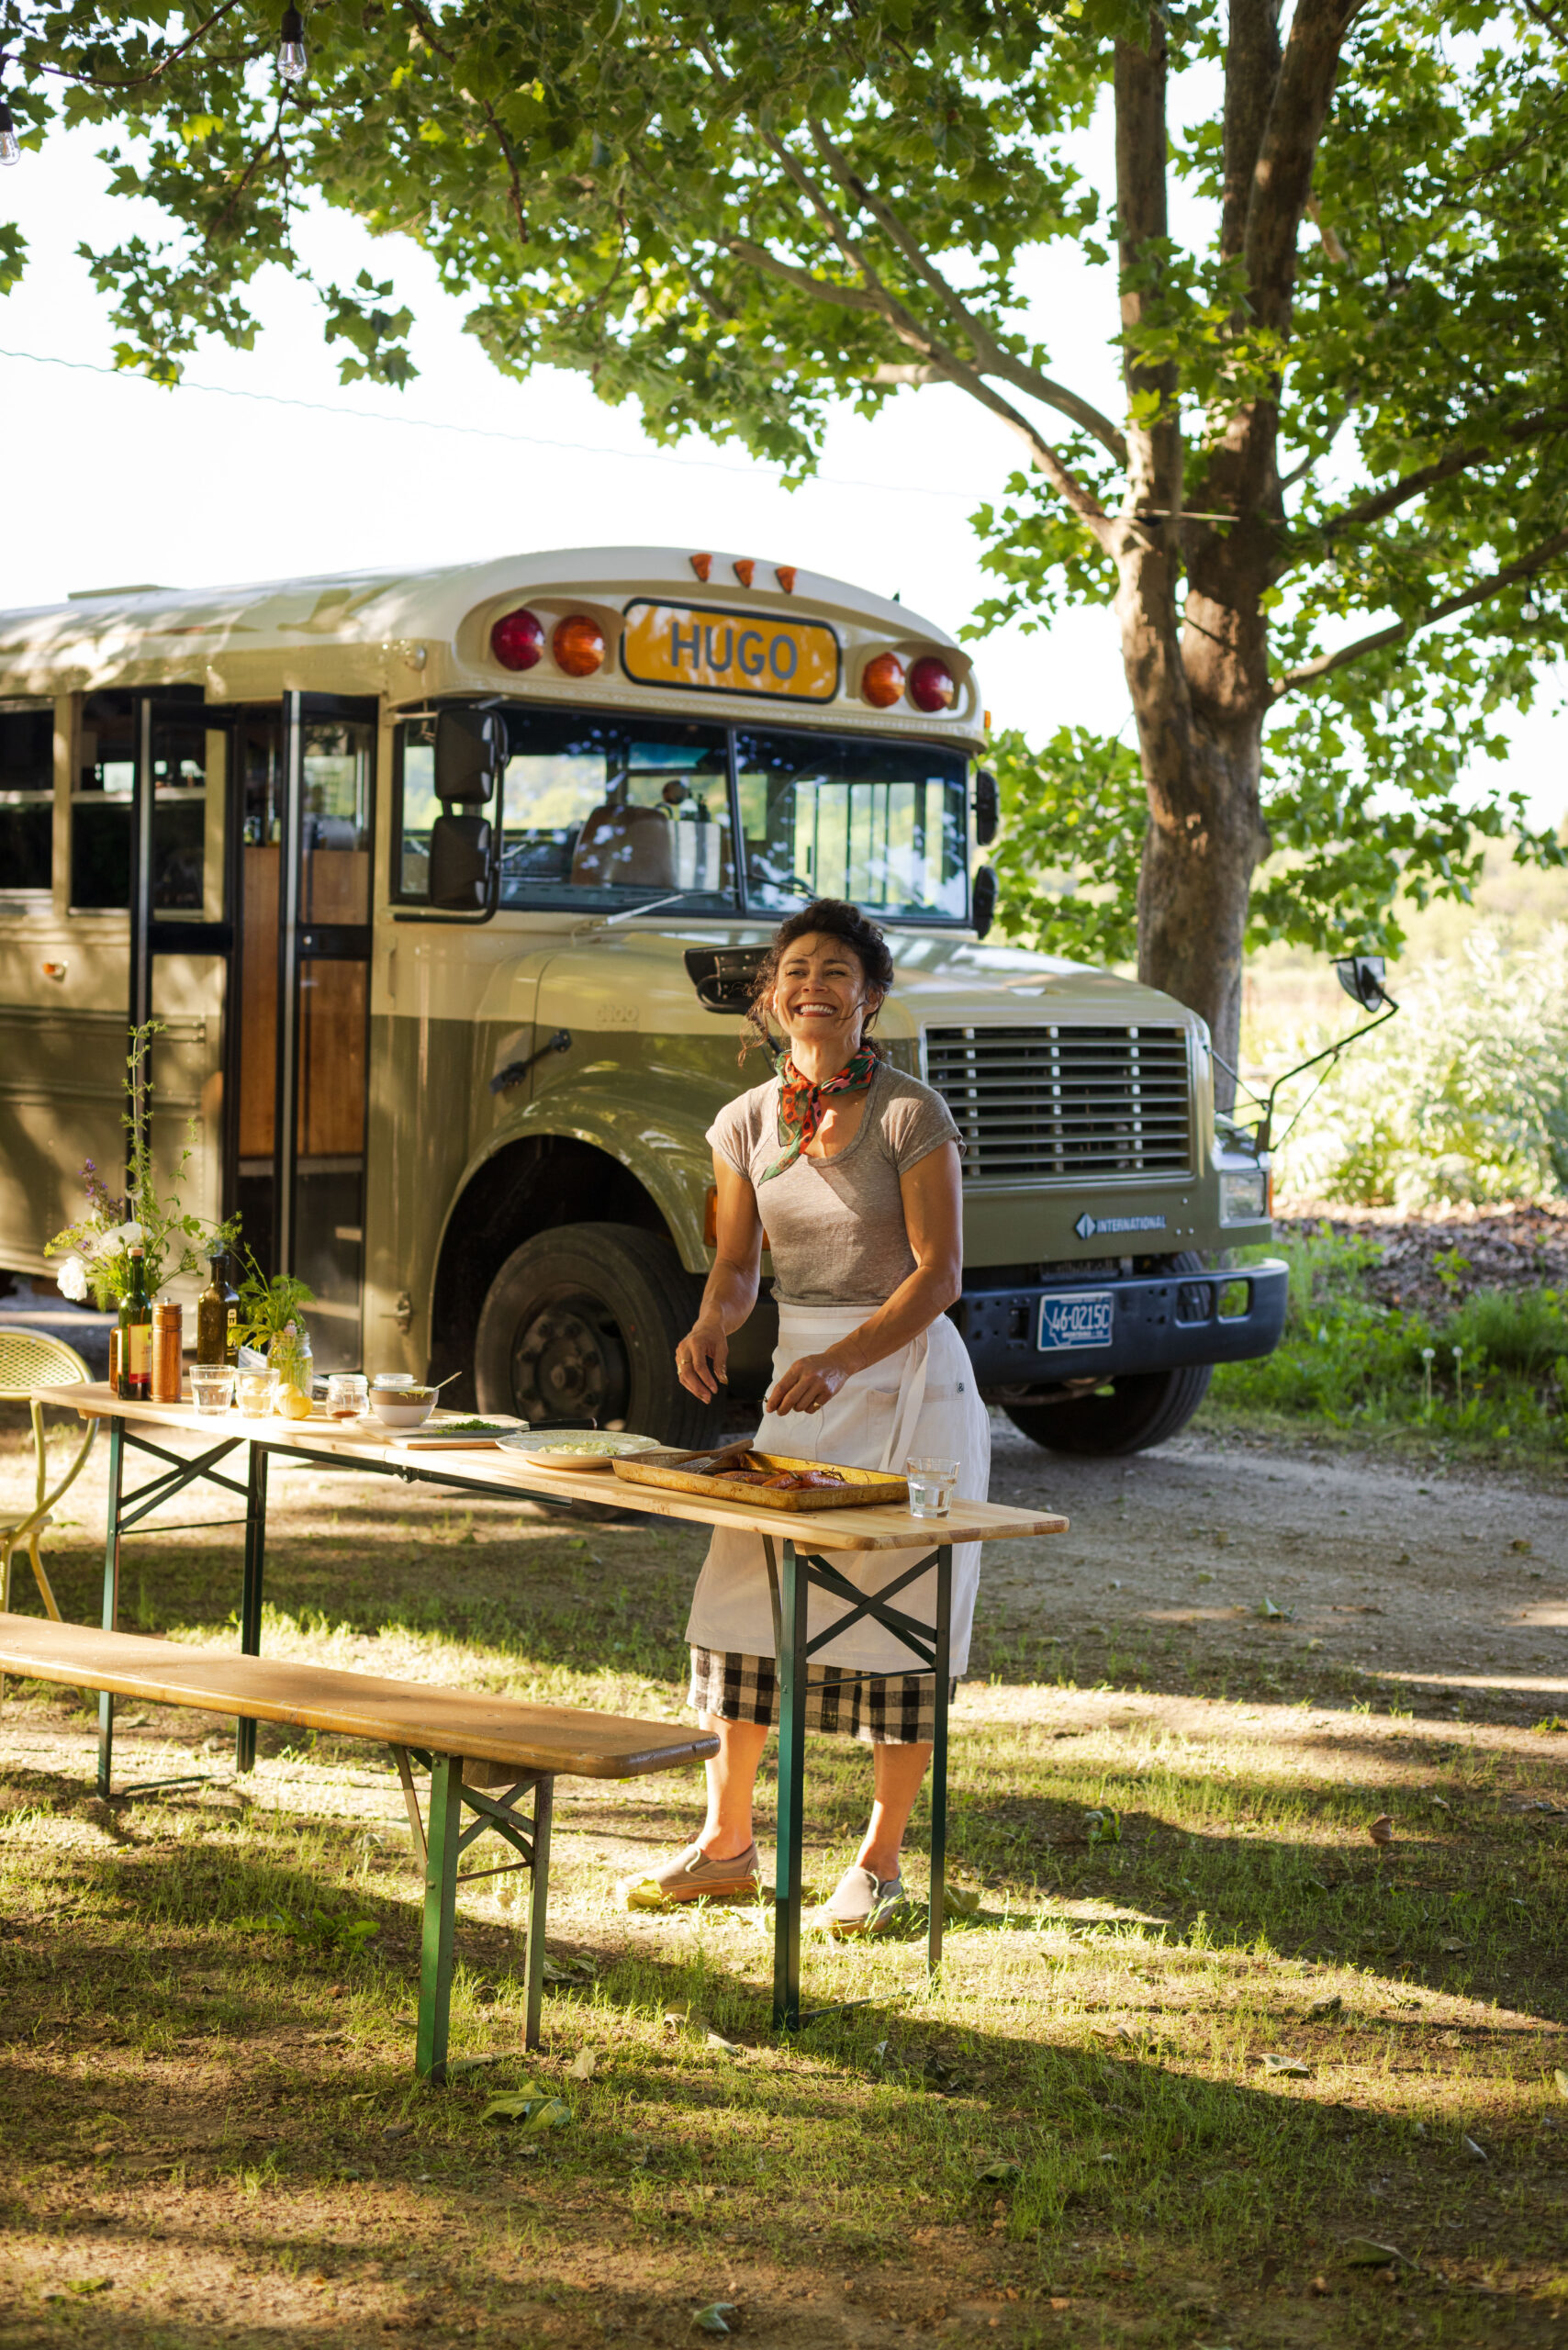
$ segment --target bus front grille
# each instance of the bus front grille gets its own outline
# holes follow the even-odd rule
[[[1193,1136],[1187,1032],[1182,1026],[1060,1026],[931,1029],[926,1032],[926,1080],[943,1094],[965,1139],[965,1184],[1025,1185],[1133,1177],[1181,1178],[1193,1171]]]

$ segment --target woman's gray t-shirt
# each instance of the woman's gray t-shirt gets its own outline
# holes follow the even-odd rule
[[[878,1305],[885,1302],[915,1268],[902,1211],[900,1176],[945,1142],[963,1143],[946,1103],[934,1089],[879,1061],[859,1127],[848,1146],[825,1160],[802,1155],[786,1170],[763,1185],[760,1179],[783,1148],[778,1135],[779,1082],[777,1077],[734,1100],[721,1113],[706,1137],[714,1149],[753,1184],[772,1255],[775,1295],[780,1303],[805,1306]]]

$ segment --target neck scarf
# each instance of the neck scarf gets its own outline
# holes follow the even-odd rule
[[[785,1057],[779,1075],[780,1090],[778,1120],[778,1138],[781,1147],[780,1156],[765,1170],[758,1182],[765,1183],[790,1169],[814,1137],[823,1118],[826,1096],[842,1092],[863,1091],[870,1086],[877,1068],[877,1056],[868,1048],[861,1048],[840,1071],[818,1087],[801,1075],[790,1057]]]

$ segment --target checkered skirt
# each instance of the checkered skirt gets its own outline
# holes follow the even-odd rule
[[[909,1673],[867,1681],[834,1666],[808,1666],[806,1728],[873,1744],[931,1743],[935,1735],[935,1675]],[[716,1719],[778,1725],[778,1686],[774,1658],[733,1651],[714,1651],[693,1644],[689,1704]],[[957,1692],[957,1680],[950,1683],[949,1700]]]

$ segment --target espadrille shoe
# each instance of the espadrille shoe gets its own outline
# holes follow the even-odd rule
[[[868,1869],[856,1863],[846,1871],[829,1901],[818,1911],[816,1922],[835,1936],[885,1931],[905,1897],[901,1876],[882,1881]]]
[[[621,1888],[626,1907],[631,1909],[660,1909],[673,1904],[702,1899],[756,1896],[760,1886],[759,1861],[755,1841],[743,1852],[730,1859],[710,1859],[694,1842],[647,1876],[626,1880]]]

